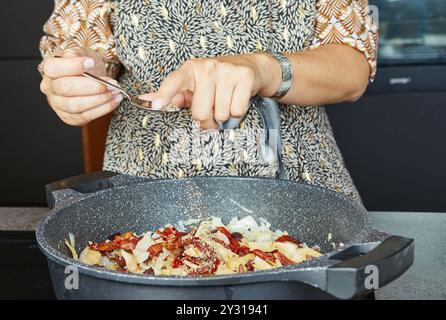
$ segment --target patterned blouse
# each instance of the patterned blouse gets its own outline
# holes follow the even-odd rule
[[[43,57],[57,50],[80,46],[89,47],[97,51],[106,63],[112,76],[116,74],[120,64],[115,47],[115,37],[112,31],[115,17],[115,12],[117,5],[116,1],[104,0],[55,0],[55,8],[51,16],[44,26],[45,36],[41,37],[40,50]],[[316,3],[317,8],[314,37],[311,48],[316,48],[322,45],[335,43],[340,44],[346,44],[364,53],[370,66],[370,79],[374,78],[376,71],[376,54],[378,39],[377,28],[368,13],[367,0],[321,0]],[[287,0],[277,0],[282,6],[286,6]],[[252,15],[256,14],[254,9]]]
[[[96,0],[59,0],[52,15],[44,26],[45,35],[40,42],[41,54],[45,56],[58,49],[80,46],[89,47],[97,51],[105,61],[110,75],[119,77],[119,84],[132,94],[155,91],[166,75],[175,70],[186,60],[194,57],[239,54],[258,51],[295,52],[334,43],[349,45],[364,54],[370,66],[370,79],[374,78],[376,67],[377,30],[368,12],[366,0],[124,0],[118,1]],[[239,141],[238,131],[257,132],[264,127],[256,104],[252,103],[239,129],[210,132],[201,132],[194,127],[189,110],[173,113],[147,113],[131,107],[124,99],[115,111],[111,120],[104,159],[104,169],[153,178],[177,178],[202,175],[229,175],[277,177],[278,165],[249,160],[258,159],[257,136]],[[334,138],[324,107],[287,105],[279,104],[283,165],[290,179],[319,185],[361,200],[346,168]]]

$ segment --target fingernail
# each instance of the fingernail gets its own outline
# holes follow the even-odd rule
[[[163,108],[166,104],[165,100],[161,98],[157,98],[153,100],[151,105],[152,107],[152,109],[159,110]]]
[[[116,95],[120,94],[120,91],[119,90],[115,88],[110,88],[112,89],[109,89],[111,94],[115,96]]]
[[[123,96],[120,94],[114,97],[114,101],[117,103],[119,103],[123,100]]]
[[[83,61],[83,65],[85,69],[90,69],[94,67],[95,63],[93,59],[89,58],[88,58]]]

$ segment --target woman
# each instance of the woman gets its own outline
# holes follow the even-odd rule
[[[46,34],[39,45],[44,59],[40,69],[43,76],[41,89],[47,96],[50,105],[63,121],[72,125],[83,125],[114,110],[109,130],[103,169],[154,178],[172,178],[201,175],[232,175],[276,177],[279,169],[277,161],[258,161],[258,135],[252,133],[261,131],[265,127],[258,100],[251,97],[273,97],[280,105],[280,159],[287,178],[316,184],[348,195],[359,200],[359,196],[344,164],[322,104],[358,100],[375,74],[377,37],[376,28],[368,14],[366,0],[137,0],[117,1],[95,0],[64,0],[56,2],[56,8],[44,28]],[[117,91],[80,76],[85,70],[109,80],[116,78],[121,86],[130,93],[151,101],[153,108],[160,109],[169,104],[184,106],[183,111],[175,113],[151,113],[132,107]],[[238,120],[239,130],[212,130],[230,118]]]

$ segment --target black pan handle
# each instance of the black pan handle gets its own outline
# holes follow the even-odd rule
[[[361,245],[357,246],[356,254],[352,257],[346,256],[344,260],[328,268],[326,272],[327,279],[326,287],[326,291],[336,297],[343,299],[348,299],[371,292],[377,288],[372,288],[373,283],[377,283],[379,289],[380,288],[398,277],[402,274],[412,265],[414,258],[414,239],[397,236],[390,236],[373,249],[367,252],[361,252]],[[336,259],[336,255],[332,258]]]
[[[54,207],[56,203],[56,199],[55,192],[68,189],[74,190],[81,193],[90,193],[114,187],[114,185],[110,178],[117,176],[119,173],[108,171],[99,171],[92,173],[70,177],[46,185],[46,193],[47,203],[50,209]]]

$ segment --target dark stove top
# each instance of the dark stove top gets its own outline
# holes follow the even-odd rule
[[[1,259],[0,270],[0,299],[54,299],[55,296],[51,286],[51,282],[45,257],[38,248],[35,238],[35,233],[32,231],[0,231],[0,255]]]

